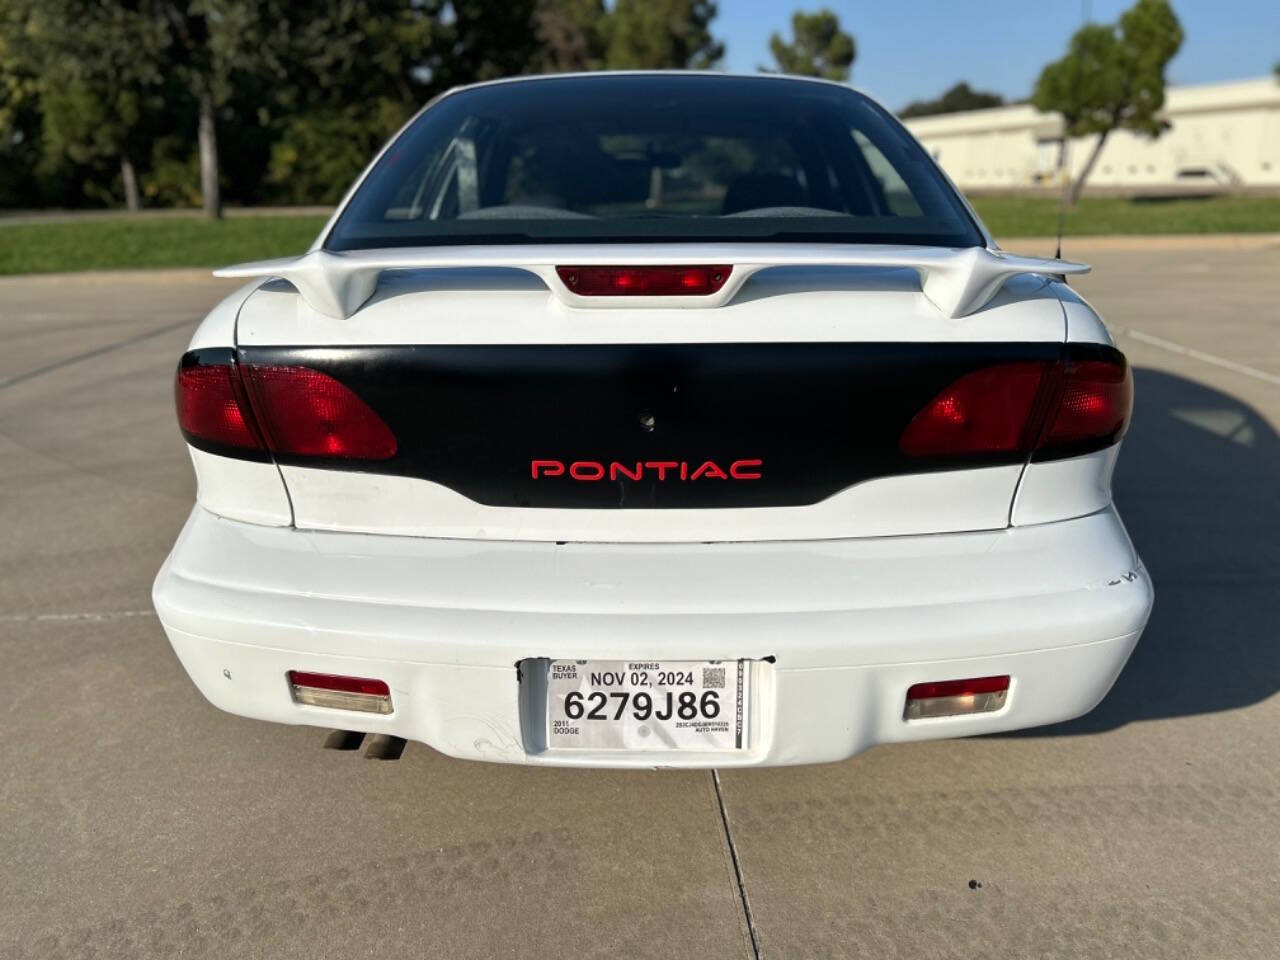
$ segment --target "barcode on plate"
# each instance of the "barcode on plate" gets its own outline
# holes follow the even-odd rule
[[[725,667],[704,667],[702,671],[702,687],[705,689],[724,689],[726,682]]]

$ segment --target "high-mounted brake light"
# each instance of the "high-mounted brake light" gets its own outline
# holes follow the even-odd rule
[[[684,266],[556,266],[557,274],[568,290],[580,296],[698,296],[714,294],[720,290],[729,277],[733,267],[726,265],[692,265]]]
[[[1127,426],[1133,402],[1132,374],[1120,352],[1111,349],[1105,359],[1068,359],[1063,362],[1014,362],[993,365],[964,374],[935,396],[909,423],[898,441],[901,451],[909,457],[955,456],[998,453],[1032,454],[1049,451],[1064,455],[1102,447],[1118,440]]]
[[[198,446],[229,447],[274,453],[279,456],[371,460],[388,460],[397,451],[397,440],[387,425],[364,401],[342,383],[325,373],[303,366],[236,364],[228,356],[215,362],[186,361],[179,369],[174,387],[179,423],[188,440]]]
[[[328,708],[387,714],[392,713],[392,704],[388,685],[380,680],[291,670],[287,672],[287,678],[293,698],[297,703]]]
[[[922,683],[911,686],[907,692],[903,719],[912,720],[999,711],[1006,703],[1010,682],[1009,675]]]

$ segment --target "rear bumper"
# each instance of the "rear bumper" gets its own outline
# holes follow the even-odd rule
[[[196,508],[155,583],[154,603],[174,649],[201,692],[219,708],[258,719],[395,734],[459,757],[515,762],[604,766],[721,766],[820,762],[846,758],[874,744],[995,732],[1068,719],[1090,710],[1108,691],[1136,642],[1152,607],[1152,587],[1113,509],[1065,522],[981,533],[817,542],[673,545],[503,543],[306,532],[227,521]],[[517,663],[540,657],[612,659],[752,659],[750,749],[732,754],[561,753],[541,749],[536,685],[518,679]],[[996,714],[906,722],[902,717],[905,691],[913,683],[996,674],[1013,677],[1008,703]],[[377,677],[391,686],[395,711],[383,717],[294,704],[284,678],[289,669]]]

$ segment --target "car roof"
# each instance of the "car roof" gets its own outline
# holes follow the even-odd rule
[[[689,78],[694,77],[705,80],[730,81],[758,81],[779,84],[787,83],[818,84],[837,88],[854,93],[883,107],[881,103],[865,91],[846,83],[825,78],[775,73],[725,72],[709,70],[677,69],[638,69],[623,70],[580,71],[524,75],[499,78],[455,86],[441,94],[438,99],[462,91],[507,84],[536,83],[550,80],[587,79],[599,80],[618,77]]]

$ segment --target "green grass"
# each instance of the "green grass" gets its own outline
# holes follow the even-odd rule
[[[108,218],[32,224],[0,225],[0,274],[51,272],[106,269],[173,267],[215,267],[248,260],[262,259],[302,252],[311,244],[326,220],[321,216],[279,216],[247,217],[210,221],[197,217],[174,216],[170,217]]]
[[[323,216],[239,217],[211,222],[197,216],[109,217],[60,222],[0,226],[0,274],[109,269],[170,267],[211,267],[302,252],[311,243],[325,221]],[[1067,217],[1067,235],[1126,234],[1185,234],[1235,232],[1280,232],[1280,196],[1222,197],[1161,200],[1087,196]],[[973,199],[976,208],[997,239],[1054,235],[1057,224],[1057,200],[1048,197],[980,196]]]
[[[1215,197],[1167,199],[1108,197],[1083,197],[1076,208],[1068,212],[1065,231],[1069,235],[1136,234],[1183,234],[1280,232],[1280,196],[1219,196]],[[994,237],[1051,236],[1057,232],[1058,200],[1049,197],[1005,196],[978,196],[970,199]]]

